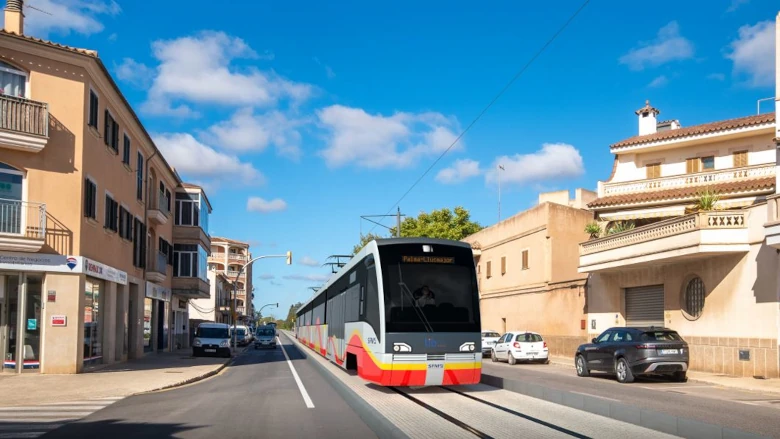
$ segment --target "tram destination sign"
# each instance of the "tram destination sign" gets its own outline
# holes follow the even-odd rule
[[[455,264],[455,257],[427,256],[402,256],[402,262],[405,263],[428,264]]]

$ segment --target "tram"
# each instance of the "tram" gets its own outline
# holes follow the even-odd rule
[[[383,386],[410,386],[459,385],[479,383],[481,376],[481,327],[477,279],[471,246],[465,242],[424,238],[393,238],[371,241],[331,278],[305,303],[296,312],[295,336],[302,343],[344,369],[355,370],[362,379]]]

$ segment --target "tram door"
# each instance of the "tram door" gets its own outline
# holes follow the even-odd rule
[[[343,292],[328,300],[326,311],[327,315],[326,320],[328,323],[328,336],[329,340],[327,346],[328,356],[343,361],[345,357],[345,293]]]

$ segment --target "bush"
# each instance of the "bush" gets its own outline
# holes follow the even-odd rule
[[[602,231],[600,225],[596,222],[592,222],[588,224],[585,227],[584,231],[589,234],[591,239],[593,239],[597,238],[601,235]]]
[[[635,223],[632,221],[617,221],[613,226],[608,229],[607,234],[609,235],[629,231],[635,229]]]
[[[699,211],[711,211],[716,210],[716,204],[719,200],[719,196],[714,192],[708,189],[700,193],[695,203],[695,209]]]

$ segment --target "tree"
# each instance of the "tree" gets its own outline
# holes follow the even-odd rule
[[[456,240],[460,240],[483,229],[482,225],[471,220],[469,211],[458,205],[453,211],[447,208],[435,210],[429,213],[422,212],[416,217],[407,217],[401,223],[401,237],[423,237]],[[377,235],[369,234],[361,237],[360,243],[353,248],[354,255],[371,240],[384,238]],[[396,236],[396,227],[392,227],[390,231],[391,236]]]
[[[291,305],[286,318],[284,321],[278,321],[282,323],[277,323],[278,326],[284,329],[293,329],[293,323],[296,317],[296,312],[303,304],[302,302],[298,302]]]

